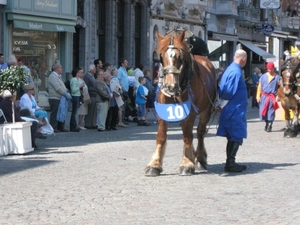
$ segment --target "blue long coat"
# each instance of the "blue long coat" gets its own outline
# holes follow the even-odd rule
[[[274,121],[275,117],[275,111],[277,109],[276,104],[277,106],[276,98],[278,87],[278,83],[280,79],[280,77],[279,75],[275,75],[271,80],[272,81],[268,82],[268,75],[267,73],[262,75],[259,81],[261,85],[261,91],[269,95],[273,94],[273,98],[271,98],[269,99],[269,103],[267,107],[267,110],[265,116],[262,115],[262,112],[264,108],[267,103],[267,99],[270,97],[264,95],[263,93],[261,96],[261,101],[259,104],[259,115],[261,120],[263,120]],[[274,108],[275,105],[275,109]]]
[[[241,144],[243,143],[243,138],[247,138],[247,122],[246,118],[247,106],[247,88],[244,79],[242,75],[242,69],[240,65],[234,62],[233,61],[226,70],[222,76],[219,89],[219,95],[220,99],[224,100],[228,100],[228,102],[223,108],[220,115],[220,120],[217,132],[217,136],[223,136],[228,138],[228,140],[237,142]]]

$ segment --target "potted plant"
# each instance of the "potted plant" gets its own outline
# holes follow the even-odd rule
[[[0,88],[2,91],[7,90],[11,92],[11,94],[12,94],[21,90],[24,84],[26,84],[29,76],[25,71],[23,66],[11,66],[5,69],[1,70],[0,71]],[[13,114],[12,119],[13,117],[13,123],[15,123],[14,110],[14,102],[12,102],[12,110]]]
[[[16,123],[15,120],[14,110],[15,106],[12,100],[12,114],[13,124],[6,124],[0,125],[0,131],[3,145],[5,146],[5,154],[23,154],[34,150],[33,149],[31,143],[31,131],[30,133],[31,122],[20,122]],[[0,87],[1,91],[7,90],[11,92],[11,94],[18,93],[23,87],[27,82],[28,78],[28,74],[25,72],[24,67],[14,66],[9,67],[0,71]]]

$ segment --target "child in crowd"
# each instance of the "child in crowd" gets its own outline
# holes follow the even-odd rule
[[[146,123],[145,118],[146,110],[146,106],[147,96],[146,98],[147,93],[145,93],[145,88],[148,93],[148,91],[144,86],[144,85],[146,82],[146,78],[144,77],[139,77],[138,80],[140,84],[137,89],[136,96],[136,103],[138,106],[138,126],[148,126],[151,124]]]

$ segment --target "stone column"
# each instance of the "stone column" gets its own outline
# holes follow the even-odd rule
[[[116,56],[116,45],[117,41],[116,32],[116,17],[117,19],[116,12],[116,1],[106,0],[105,4],[106,10],[106,15],[105,34],[105,54],[106,62],[107,62],[113,65],[117,66],[117,62],[118,60]]]
[[[149,26],[150,28],[150,14],[148,8],[145,4],[142,4],[141,10],[142,12],[141,31],[140,36],[141,34],[141,61],[143,64],[145,68],[150,68],[150,64],[149,66],[150,61],[149,57],[150,39]]]
[[[133,49],[134,51],[134,42],[132,41],[134,38],[134,14],[133,5],[129,3],[131,2],[129,1],[124,1],[124,55],[123,57],[130,63],[128,64],[134,66]]]
[[[93,60],[97,58],[97,54],[96,56],[97,50],[96,48],[97,44],[96,42],[97,38],[97,28],[98,30],[97,23],[97,17],[96,13],[97,11],[96,7],[97,7],[96,0],[88,0],[90,1],[85,1],[84,6],[84,18],[86,21],[87,25],[85,29],[84,30],[84,38],[82,41],[80,49],[84,49],[85,50],[80,53],[80,61],[85,62],[85,65],[84,70],[87,70],[89,64],[94,61]]]

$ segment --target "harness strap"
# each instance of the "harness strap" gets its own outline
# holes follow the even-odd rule
[[[194,96],[194,95],[191,88],[190,84],[188,84],[188,98],[191,100],[193,109],[194,109],[197,114],[199,113],[199,111],[198,107],[194,104],[192,100],[193,100]]]

